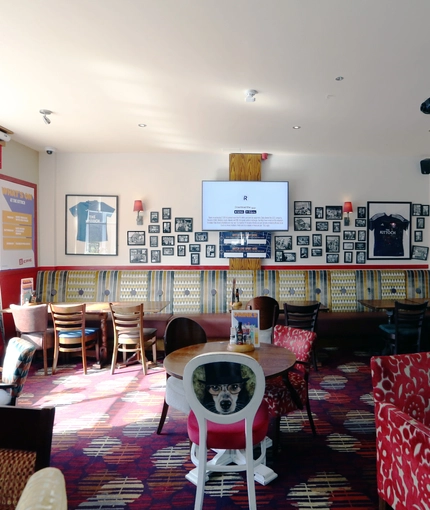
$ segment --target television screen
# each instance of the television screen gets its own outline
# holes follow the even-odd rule
[[[289,230],[288,213],[289,205],[288,201],[289,193],[288,181],[202,181],[202,230],[215,231],[285,231]]]

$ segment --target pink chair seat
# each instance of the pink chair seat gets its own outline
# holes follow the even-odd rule
[[[219,424],[207,421],[207,447],[210,449],[242,449],[246,448],[246,440],[244,432],[245,420],[242,420],[233,424]],[[267,404],[263,401],[258,410],[253,423],[253,445],[257,444],[264,440],[267,433],[269,421]],[[195,444],[199,444],[199,429],[197,420],[192,410],[188,417],[188,432],[190,440]]]
[[[283,416],[299,408],[293,399],[290,391],[284,382],[282,377],[278,377],[266,382],[265,399],[268,405],[269,414],[272,416]],[[307,383],[301,374],[290,372],[288,375],[289,380],[297,394],[300,402],[306,402],[307,396]]]

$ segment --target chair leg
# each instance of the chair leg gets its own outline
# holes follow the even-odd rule
[[[148,369],[147,368],[147,360],[145,354],[144,341],[142,337],[140,344],[140,354],[143,373],[146,377]]]
[[[82,340],[82,356],[83,372],[85,376],[87,373],[87,365],[86,348],[85,337],[83,337]]]
[[[116,338],[114,338],[114,343],[112,356],[111,369],[111,375],[113,375],[116,367],[117,358],[118,350],[118,342]]]
[[[154,343],[152,346],[153,361],[154,365],[157,363],[157,344],[156,339]]]
[[[59,351],[59,342],[55,337],[54,342],[54,353],[53,357],[52,374],[54,375],[56,372],[57,365],[58,361]]]
[[[392,507],[386,503],[379,495],[379,510],[392,510]]]
[[[48,367],[47,354],[46,337],[44,337],[43,340],[43,348],[42,346],[43,354],[44,373],[45,376],[48,375]]]
[[[309,397],[306,401],[306,408],[308,416],[313,435],[315,436],[317,435],[315,426],[310,406]]]
[[[280,441],[280,428],[281,416],[277,416],[274,421],[274,436],[272,444],[272,450],[273,458],[276,459],[278,454],[279,447]]]
[[[312,360],[315,371],[318,371],[317,359],[317,355],[315,347],[313,347],[312,350]]]
[[[159,424],[157,430],[157,434],[160,435],[166,419],[169,407],[169,406],[164,399],[162,412],[160,417]]]

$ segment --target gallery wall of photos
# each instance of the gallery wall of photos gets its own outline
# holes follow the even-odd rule
[[[318,258],[318,264],[323,260],[327,264],[364,264],[368,261],[383,260],[407,260],[412,259],[424,261],[428,260],[429,248],[423,245],[426,223],[429,219],[429,205],[417,204],[410,202],[371,202],[354,208],[351,218],[345,223],[345,214],[341,205],[313,206],[312,201],[294,201],[293,217],[288,232],[274,233],[273,238],[272,260],[276,263],[303,263],[307,259]],[[167,257],[184,257],[184,265],[200,265],[203,258],[213,259],[217,257],[217,245],[208,243],[208,232],[194,232],[193,217],[173,217],[171,208],[162,208],[161,213],[157,211],[150,212],[148,225],[145,230],[127,230],[127,243],[129,247],[129,260],[131,264],[168,262]]]

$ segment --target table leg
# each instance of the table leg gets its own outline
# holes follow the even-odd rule
[[[101,345],[99,349],[99,359],[93,366],[94,369],[100,369],[106,364],[107,360],[107,354],[108,350],[107,345],[107,313],[100,313],[100,319],[101,327],[100,325],[101,333]]]

